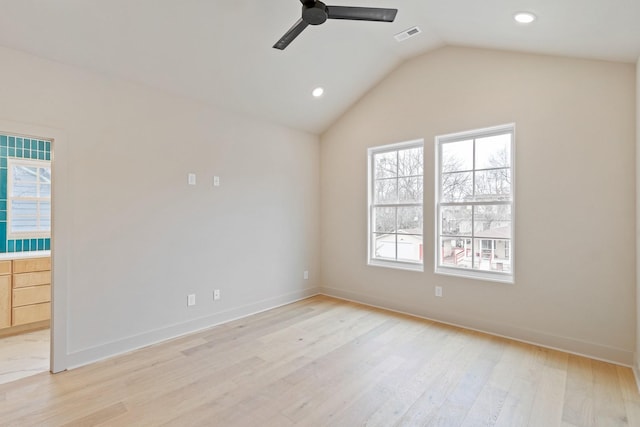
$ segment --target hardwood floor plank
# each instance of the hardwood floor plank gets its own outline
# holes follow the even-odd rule
[[[616,366],[616,369],[621,390],[624,399],[626,400],[635,401],[640,403],[640,394],[635,379],[634,375],[632,370],[628,368],[620,366]]]
[[[568,354],[557,351],[550,350],[547,354],[547,359],[539,383],[535,396],[529,420],[529,426],[542,427],[560,425],[562,421],[564,395],[566,387]]]
[[[460,425],[464,427],[494,426],[505,403],[508,393],[505,389],[500,388],[488,382],[471,407]]]
[[[510,387],[502,409],[494,425],[507,427],[528,425],[532,411],[536,392],[539,386],[546,360],[549,350],[527,344],[519,343],[517,345],[525,350],[521,361],[518,365],[514,366],[513,377],[513,381]]]
[[[594,406],[595,424],[602,427],[615,426],[628,426],[628,420],[616,369],[614,365],[599,361],[592,361],[592,365],[594,376]]]
[[[405,327],[403,331],[398,331],[398,327],[390,331],[403,335],[403,340],[408,340],[398,345],[397,334],[394,340],[388,339],[393,335],[386,333],[385,344],[391,344],[395,355],[409,357],[398,368],[381,377],[364,393],[358,399],[354,399],[335,416],[332,422],[332,426],[343,426],[348,427],[357,425],[365,420],[365,424],[372,424],[372,416],[388,402],[402,394],[404,385],[412,381],[416,381],[425,374],[429,362],[445,343],[448,335],[438,328],[414,322],[416,324]],[[404,322],[399,324],[400,327],[405,326]]]
[[[391,312],[321,296],[305,300],[56,375],[42,374],[0,386],[0,426],[78,425],[123,426],[295,426],[403,426],[421,425],[454,427],[505,426],[640,426],[640,396],[631,369]]]
[[[569,355],[568,361],[566,386],[562,420],[564,422],[570,423],[574,425],[588,427],[595,426],[594,402],[592,361],[585,358],[573,355]]]
[[[463,337],[462,346],[453,357],[449,356],[448,360],[442,361],[445,366],[434,365],[438,367],[433,371],[433,377],[426,383],[424,388],[420,390],[421,394],[394,425],[401,426],[426,425],[427,420],[433,420],[439,409],[456,389],[478,356],[489,344],[489,340],[483,339],[486,337],[478,337],[478,333],[467,331],[461,331],[461,337]]]
[[[208,402],[213,399],[218,399],[222,396],[237,390],[237,386],[232,382],[234,378],[246,372],[258,369],[265,363],[257,357],[250,357],[238,361],[221,369],[212,371],[204,370],[201,374],[189,372],[189,375],[171,382],[168,387],[154,384],[134,390],[128,390],[132,395],[128,402],[130,412],[116,419],[116,425],[134,425],[145,422],[161,423],[165,417],[162,406],[169,405],[174,413],[187,415],[191,410]],[[187,400],[183,399],[185,395],[194,396]]]
[[[376,367],[383,363],[386,356],[384,349],[376,345],[373,340],[367,339],[393,326],[393,321],[388,321],[380,324],[342,346],[318,359],[312,364],[307,366],[285,380],[285,387],[282,391],[282,395],[291,402],[281,413],[296,422],[300,422],[308,414],[314,410],[319,404],[327,399],[348,379],[354,380],[358,375],[366,375],[370,372],[376,372]],[[314,381],[309,381],[310,377]]]
[[[481,392],[487,384],[493,370],[499,361],[504,349],[504,344],[501,339],[493,339],[487,340],[488,346],[480,353],[475,361],[469,366],[461,380],[446,400],[430,420],[426,420],[427,424],[438,426],[461,425],[467,416],[470,409],[478,399]],[[496,409],[494,405],[489,405],[490,411],[486,416],[490,419],[495,416],[490,412]],[[496,397],[495,393],[489,396]],[[491,403],[496,402],[492,398]]]
[[[127,409],[123,403],[121,402],[101,409],[93,413],[65,424],[64,427],[81,427],[97,425],[116,417],[121,414],[126,413]]]

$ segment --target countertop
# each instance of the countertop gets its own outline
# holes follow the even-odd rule
[[[20,252],[4,253],[0,253],[0,261],[5,260],[19,259],[32,258],[43,257],[47,257],[51,256],[51,251],[33,251],[31,252]]]

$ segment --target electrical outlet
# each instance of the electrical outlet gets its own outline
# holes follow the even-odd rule
[[[215,290],[214,289],[213,296],[214,301],[220,300],[221,296],[220,294],[220,290]]]
[[[213,179],[213,185],[217,187],[220,186],[220,177],[218,176],[214,176]]]
[[[303,274],[303,276],[304,280],[308,280],[309,278],[309,272],[305,270]]]
[[[194,294],[189,294],[188,297],[188,306],[194,306],[196,303],[196,295]]]
[[[435,296],[437,297],[441,297],[443,296],[442,287],[440,286],[435,286]]]

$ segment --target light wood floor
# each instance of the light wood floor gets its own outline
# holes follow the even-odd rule
[[[41,374],[0,386],[0,426],[93,425],[132,426],[154,425],[250,426],[411,426],[415,425],[442,426],[640,426],[640,400],[631,369],[324,297],[316,297],[226,324],[225,325],[57,375]]]

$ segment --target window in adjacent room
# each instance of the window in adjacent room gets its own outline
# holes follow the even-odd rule
[[[423,271],[423,141],[419,140],[371,148],[368,150],[369,170],[369,250],[368,260],[370,265],[404,268]]]
[[[514,171],[514,124],[436,137],[437,176],[436,183],[436,273],[451,274],[507,282],[513,282],[513,267]]]
[[[50,162],[46,161],[14,159],[8,159],[8,235],[12,238],[35,238],[50,237],[51,223],[51,171]]]

